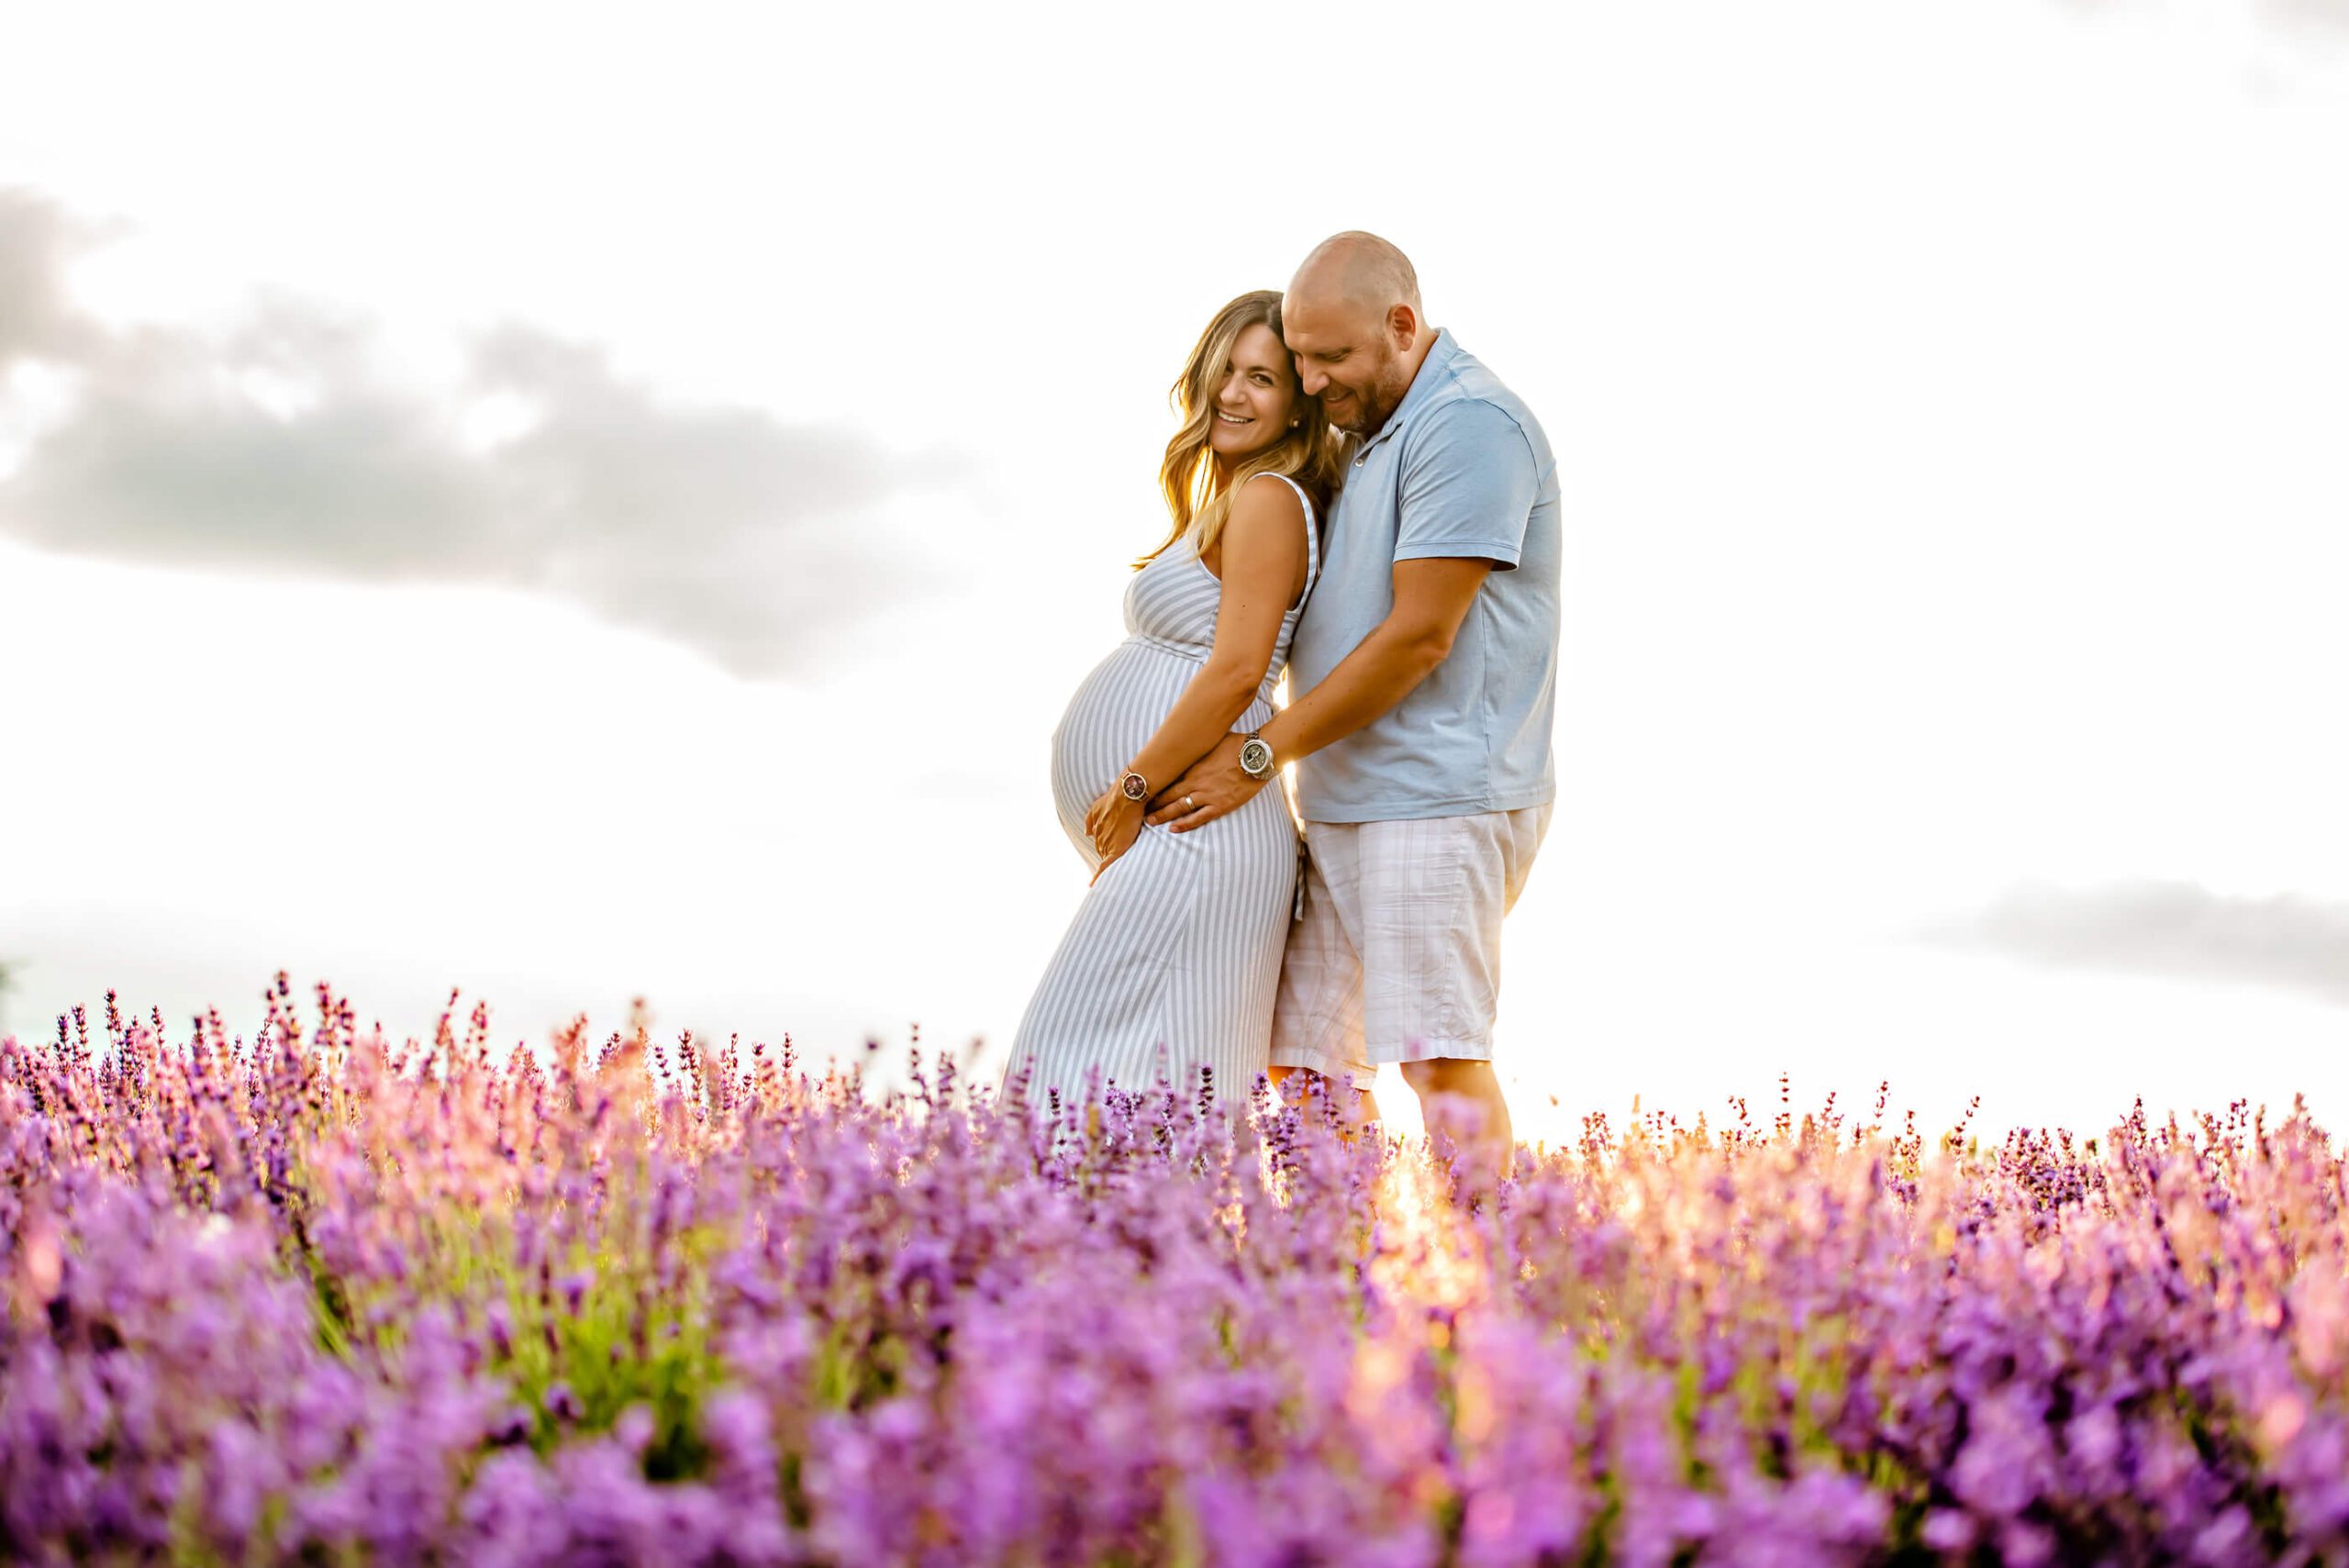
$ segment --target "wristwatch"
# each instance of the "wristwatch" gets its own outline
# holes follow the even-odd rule
[[[1275,769],[1276,762],[1273,748],[1255,732],[1246,737],[1239,754],[1239,766],[1252,778],[1262,780],[1270,776]]]
[[[1119,792],[1129,801],[1141,802],[1146,800],[1150,794],[1150,788],[1144,777],[1137,772],[1128,771],[1119,781]]]

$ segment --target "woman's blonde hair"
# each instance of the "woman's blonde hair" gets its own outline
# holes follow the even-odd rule
[[[1275,443],[1239,462],[1227,484],[1219,484],[1209,439],[1216,395],[1241,333],[1251,325],[1265,325],[1278,339],[1282,333],[1280,292],[1262,289],[1242,295],[1223,306],[1208,325],[1170,391],[1170,400],[1182,423],[1166,447],[1159,481],[1173,519],[1170,533],[1158,548],[1134,562],[1137,570],[1195,531],[1196,552],[1203,556],[1215,547],[1229,514],[1231,496],[1242,483],[1264,472],[1285,475],[1296,481],[1312,498],[1317,517],[1323,514],[1343,472],[1341,436],[1325,418],[1319,398],[1307,395],[1297,384],[1293,412],[1298,422]]]

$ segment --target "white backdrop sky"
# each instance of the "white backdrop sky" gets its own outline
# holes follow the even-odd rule
[[[866,1037],[1003,1046],[1085,882],[1049,805],[1047,737],[1069,692],[1116,639],[1126,562],[1156,540],[1165,387],[1207,315],[1344,227],[1379,230],[1414,256],[1431,314],[1529,399],[1559,450],[1567,509],[1559,815],[1508,933],[1500,1052],[1523,1134],[1558,1139],[1588,1109],[1720,1111],[1725,1095],[1866,1097],[1879,1078],[1936,1126],[1978,1093],[1992,1128],[2309,1095],[2321,1118],[2349,1117],[2349,755],[2339,717],[2349,626],[2349,4],[1626,0],[1608,6],[740,9],[524,7],[7,6],[0,87],[0,929],[6,1028],[31,1032],[111,986],[174,1027],[209,1003],[249,1033],[271,973],[329,982],[393,1032],[427,1033],[451,985],[490,1002],[500,1040],[536,1039],[580,1010],[600,1038],[644,995],[659,1028],[852,1050]]]

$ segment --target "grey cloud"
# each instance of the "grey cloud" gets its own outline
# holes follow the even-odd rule
[[[0,187],[0,379],[18,358],[76,358],[95,347],[99,336],[69,305],[63,279],[73,257],[108,238],[111,227],[75,220],[28,191]]]
[[[2336,40],[2349,37],[2349,0],[2257,0],[2257,12],[2271,23],[2287,28],[2330,34]]]
[[[2245,0],[2248,16],[2273,34],[2325,47],[2349,38],[2349,0]],[[2055,0],[2060,8],[2084,16],[2135,17],[2148,8],[2124,0]]]
[[[75,373],[77,406],[0,485],[0,533],[47,550],[252,572],[510,585],[560,595],[605,617],[688,644],[740,676],[786,674],[874,606],[935,581],[884,538],[875,509],[895,494],[952,474],[947,460],[892,464],[852,429],[793,427],[752,407],[674,407],[618,376],[596,348],[517,324],[492,329],[471,343],[466,379],[474,395],[510,395],[535,417],[523,434],[492,446],[466,442],[453,410],[377,373],[370,320],[313,301],[265,295],[237,330],[217,336],[155,327],[112,334],[69,309],[61,282],[73,230],[56,210],[16,195],[0,207],[0,355],[47,360]],[[239,386],[239,376],[275,390],[276,412]]]
[[[2283,895],[2258,898],[2221,895],[2191,882],[2136,881],[2074,889],[2032,883],[2016,888],[1972,917],[1933,924],[1919,933],[1930,941],[2004,954],[2041,964],[2264,984],[2313,995],[2349,1006],[2349,905]]]

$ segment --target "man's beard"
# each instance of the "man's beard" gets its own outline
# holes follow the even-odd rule
[[[1383,389],[1375,389],[1369,392],[1354,392],[1351,398],[1352,411],[1344,417],[1331,417],[1330,422],[1340,429],[1351,435],[1365,437],[1376,434],[1399,405],[1399,396],[1388,400],[1378,395]]]
[[[1353,399],[1354,412],[1348,419],[1331,421],[1341,429],[1350,434],[1366,438],[1378,432],[1399,406],[1400,397],[1374,399],[1373,395],[1358,394]]]

